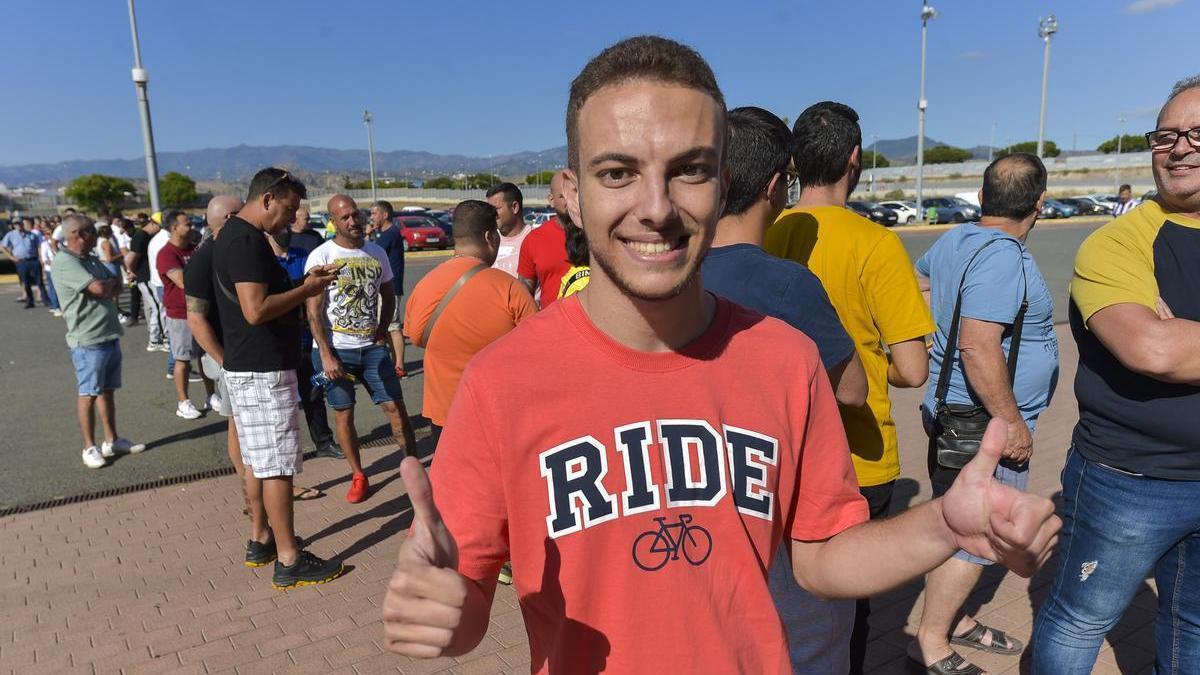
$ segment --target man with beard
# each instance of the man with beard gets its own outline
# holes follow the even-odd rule
[[[542,309],[546,308],[558,299],[558,290],[563,277],[572,266],[567,258],[565,229],[570,220],[566,210],[566,200],[563,192],[564,172],[559,170],[550,181],[549,202],[556,215],[526,236],[519,253],[518,274]]]
[[[1004,426],[994,426],[981,453],[947,495],[886,521],[868,524],[866,502],[859,494],[831,388],[813,342],[790,326],[704,292],[697,273],[713,237],[730,176],[725,165],[726,113],[723,96],[704,58],[684,45],[655,36],[624,39],[592,60],[572,83],[567,109],[568,171],[565,189],[569,214],[586,230],[593,268],[588,288],[523,322],[472,360],[454,396],[431,481],[418,460],[407,457],[400,467],[415,514],[383,603],[386,645],[395,652],[421,657],[465,654],[485,636],[499,569],[510,557],[531,647],[532,671],[791,673],[784,632],[769,593],[764,564],[782,544],[789,547],[796,580],[817,596],[851,598],[885,592],[941,563],[961,546],[998,559],[1028,576],[1050,552],[1058,524],[1050,501],[995,484],[990,477],[1004,443]]]
[[[312,357],[313,369],[327,377],[326,398],[334,412],[337,436],[352,471],[351,485],[345,497],[349,503],[360,503],[370,495],[370,485],[361,463],[359,442],[354,421],[356,382],[361,382],[375,403],[384,411],[402,455],[416,451],[415,438],[404,402],[401,385],[387,347],[382,344],[386,339],[388,320],[379,317],[394,317],[396,300],[392,285],[392,271],[385,252],[376,244],[366,241],[364,224],[353,198],[336,194],[327,204],[337,235],[310,253],[305,271],[332,266],[337,270],[337,280],[322,294],[306,300],[309,327],[314,339]]]
[[[276,260],[266,238],[288,227],[306,193],[305,186],[286,171],[271,167],[258,172],[251,181],[247,202],[236,216],[229,218],[213,248],[213,284],[222,326],[224,355],[223,372],[239,437],[242,463],[250,470],[242,473],[251,517],[251,538],[247,545],[246,562],[254,567],[276,561],[272,582],[278,589],[329,582],[343,573],[341,560],[324,560],[298,547],[293,528],[293,477],[302,470],[303,457],[299,434],[299,410],[296,372],[300,361],[300,306],[306,298],[322,293],[336,278],[334,266],[314,267],[299,286],[295,286]]]

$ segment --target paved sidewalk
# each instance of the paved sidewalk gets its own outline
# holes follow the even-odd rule
[[[246,533],[236,478],[228,477],[130,494],[0,519],[0,673],[126,673],[291,672],[528,673],[529,655],[522,619],[511,587],[499,588],[488,635],[476,651],[461,658],[414,661],[383,651],[379,606],[400,542],[412,516],[397,473],[398,458],[388,449],[364,450],[377,493],[363,505],[346,504],[347,472],[343,462],[324,459],[307,462],[299,483],[324,488],[326,497],[297,504],[297,528],[318,555],[341,554],[352,569],[344,578],[327,585],[281,592],[270,588],[271,565],[254,571],[241,565]],[[1055,403],[1038,425],[1031,490],[1053,496],[1076,413],[1072,387],[1076,352],[1066,327],[1060,327],[1063,370]],[[1055,564],[1031,581],[989,573],[972,599],[984,621],[1027,641],[1035,605],[1044,598]],[[914,673],[903,655],[921,605],[919,582],[876,600],[869,659],[871,673]],[[1152,662],[1154,595],[1150,581],[1102,651],[1096,673],[1147,672]],[[900,422],[905,477],[899,485],[900,505],[923,501],[930,495],[924,473],[924,442],[915,411],[921,392],[897,393],[894,410]],[[996,673],[1018,673],[1019,660],[966,651],[966,655]]]

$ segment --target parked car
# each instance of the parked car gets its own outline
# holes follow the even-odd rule
[[[524,210],[523,215],[523,219],[527,226],[536,228],[548,220],[555,215],[553,210],[547,207],[529,207]]]
[[[1081,202],[1085,202],[1095,207],[1097,214],[1106,215],[1112,213],[1112,204],[1096,195],[1082,195],[1071,198]]]
[[[1075,207],[1055,199],[1045,199],[1043,211],[1045,211],[1045,204],[1052,207],[1060,214],[1055,217],[1069,218],[1078,215],[1078,211]]]
[[[898,216],[896,211],[871,202],[855,201],[848,201],[847,206],[859,214],[875,222],[883,225],[889,227],[896,225],[898,221]]]
[[[898,217],[898,222],[911,224],[918,220],[918,214],[914,202],[902,201],[885,201],[880,203],[880,206],[890,209],[896,212]]]
[[[1102,215],[1108,212],[1096,203],[1081,198],[1065,197],[1055,200],[1075,208],[1077,214],[1082,216],[1091,215]]]
[[[433,221],[440,227],[451,245],[454,243],[452,217],[448,212],[440,210],[428,210],[423,215]]]
[[[432,220],[424,216],[406,215],[400,215],[393,218],[393,223],[401,228],[401,234],[403,238],[403,246],[405,251],[414,250],[423,250],[435,248],[442,249],[448,248],[451,244],[441,227]]]
[[[958,198],[950,197],[932,197],[923,199],[922,207],[927,213],[932,206],[936,212],[935,217],[930,220],[935,223],[960,223],[978,220],[980,213],[980,209]]]

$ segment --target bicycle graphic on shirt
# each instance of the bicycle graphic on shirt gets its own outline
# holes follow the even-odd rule
[[[658,530],[649,530],[638,535],[633,544],[632,551],[634,562],[640,568],[646,571],[655,571],[664,567],[668,562],[678,559],[681,552],[686,560],[693,566],[698,566],[706,561],[712,550],[712,537],[706,529],[698,525],[689,525],[693,518],[690,514],[681,514],[677,522],[668,524],[665,517],[656,517],[652,520],[658,523]],[[677,536],[671,533],[677,532]]]

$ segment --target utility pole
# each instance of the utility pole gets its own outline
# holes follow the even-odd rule
[[[131,73],[137,92],[140,114],[150,201],[152,211],[159,212],[163,209],[160,200],[156,154],[154,143],[147,89],[148,73],[142,63],[135,13],[134,0],[128,0],[128,5],[135,63]]]
[[[925,217],[923,207],[924,132],[927,103],[925,95],[926,47],[926,37],[928,21],[937,17],[937,11],[923,0],[921,15],[922,26],[921,39],[920,81],[918,105],[919,117],[917,147],[917,159],[916,204],[919,218],[923,221]]]
[[[373,204],[378,201],[376,179],[376,173],[374,157],[372,123],[373,117],[369,111],[364,110],[362,119],[367,128],[369,159],[370,181]]]
[[[991,126],[991,132],[990,136],[989,143],[988,163],[990,164],[993,160],[994,151],[995,135],[997,124],[996,122],[993,122]]]
[[[1044,57],[1042,83],[1041,103],[1037,147],[1037,156],[1042,159],[1044,152],[1044,134],[1048,87],[1048,76],[1050,56],[1050,45],[1052,35],[1058,31],[1058,22],[1054,14],[1050,14],[1046,19],[1039,19],[1038,35],[1044,40]]]
[[[874,193],[875,191],[875,179],[874,174],[877,167],[877,151],[876,147],[878,135],[876,134],[872,134],[872,143],[871,147],[872,155],[872,171],[869,177],[869,192]]]

